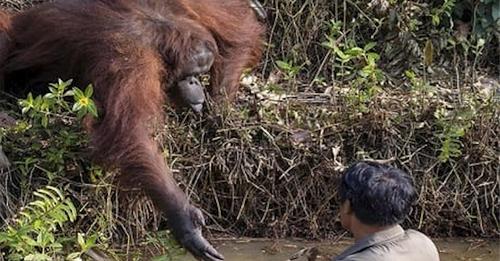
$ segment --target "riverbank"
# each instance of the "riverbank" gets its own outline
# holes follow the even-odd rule
[[[352,239],[345,239],[338,241],[306,241],[298,239],[291,239],[275,240],[251,238],[233,238],[231,239],[219,239],[213,240],[219,251],[224,255],[227,260],[236,261],[284,261],[288,260],[305,261],[314,251],[304,251],[304,249],[313,248],[318,249],[316,261],[331,260],[327,258],[338,255],[352,243]],[[477,238],[434,238],[433,240],[437,246],[440,256],[441,261],[498,261],[500,257],[500,241],[494,239],[488,240]],[[179,256],[172,259],[175,260],[186,260],[193,261],[196,259],[186,256]],[[166,260],[159,256],[154,261]]]

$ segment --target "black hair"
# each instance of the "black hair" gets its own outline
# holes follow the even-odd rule
[[[350,200],[350,205],[356,217],[363,223],[369,225],[387,226],[400,223],[406,218],[410,211],[411,207],[417,198],[417,194],[413,184],[413,179],[408,174],[401,170],[387,165],[373,162],[358,162],[347,169],[344,173],[340,185],[339,193],[342,204],[346,200]]]

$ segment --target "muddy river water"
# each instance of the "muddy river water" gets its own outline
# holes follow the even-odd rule
[[[217,245],[219,251],[225,256],[226,260],[233,261],[285,261],[287,260],[302,249],[315,246],[320,251],[317,261],[329,260],[326,256],[335,256],[350,245],[352,241],[347,240],[341,241],[335,243],[292,240],[284,240],[274,241],[259,239],[235,239],[231,240],[227,240],[213,241]],[[470,239],[461,239],[454,238],[450,239],[433,239],[437,246],[440,254],[441,261],[500,261],[500,241],[496,240]],[[308,259],[304,256],[294,260],[303,261]],[[185,257],[178,260],[195,260],[190,258]]]

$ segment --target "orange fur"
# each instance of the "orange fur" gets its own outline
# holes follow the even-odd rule
[[[239,78],[244,68],[255,65],[260,57],[264,28],[258,21],[247,0],[68,0],[54,3],[46,3],[12,17],[0,11],[0,72],[4,73],[8,82],[17,82],[16,88],[25,88],[37,83],[54,81],[58,78],[74,79],[78,87],[93,83],[95,91],[94,98],[98,106],[100,118],[91,124],[85,123],[91,135],[91,148],[96,161],[107,166],[119,167],[128,180],[127,184],[135,184],[145,190],[159,208],[172,219],[186,218],[185,211],[190,202],[176,184],[156,144],[151,137],[154,126],[160,125],[163,117],[162,105],[166,102],[165,91],[181,77],[180,72],[197,44],[205,43],[216,56],[211,71],[211,81],[210,92],[217,101],[224,97],[234,99],[239,85]]]

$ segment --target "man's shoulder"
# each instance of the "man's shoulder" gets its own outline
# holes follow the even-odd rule
[[[404,234],[396,239],[378,243],[355,253],[349,255],[341,259],[333,259],[336,261],[363,261],[367,260],[374,261],[403,260],[418,260],[435,261],[439,260],[439,255],[436,247],[430,238],[418,231],[409,229],[405,231]]]
[[[439,256],[437,248],[433,241],[426,235],[416,230],[410,229],[405,230],[405,237],[400,241],[396,243],[402,249],[410,249],[407,254],[413,257],[412,261],[413,260],[439,260]],[[401,254],[405,251],[400,251],[399,254]]]
[[[428,236],[416,230],[410,229],[409,229],[405,231],[405,233],[409,242],[413,244],[423,244],[433,246],[435,249],[435,245],[433,242]]]

